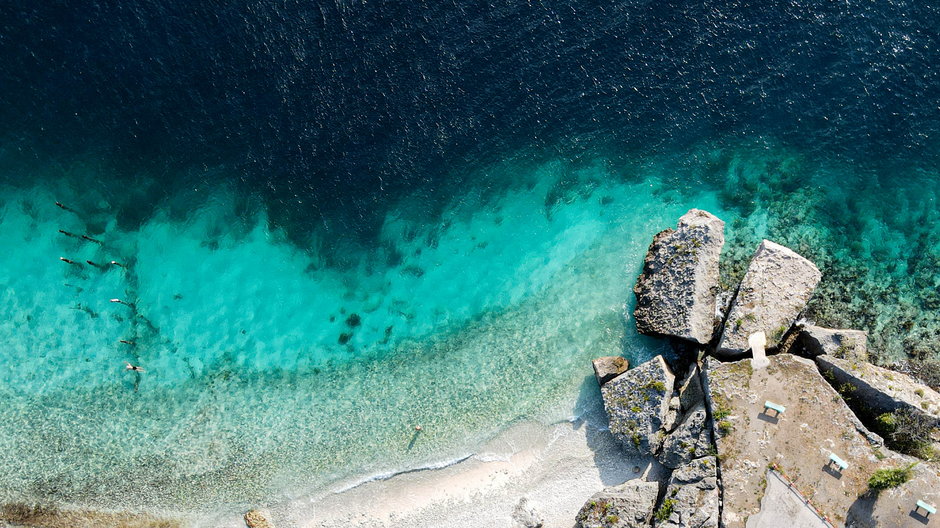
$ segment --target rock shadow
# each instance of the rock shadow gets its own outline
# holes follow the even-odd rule
[[[874,507],[878,497],[877,493],[871,490],[868,490],[857,498],[850,507],[847,513],[845,523],[846,526],[868,526],[871,524]]]
[[[609,423],[595,376],[586,376],[580,387],[575,410],[578,417],[572,424],[574,429],[585,427],[585,431],[587,444],[594,454],[594,462],[602,482],[606,486],[618,485],[631,479],[641,476],[649,466],[650,461],[642,458],[628,458],[622,450],[619,442],[609,430]]]

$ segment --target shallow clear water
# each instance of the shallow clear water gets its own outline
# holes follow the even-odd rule
[[[759,13],[744,4],[687,6],[569,2],[561,6],[460,3],[451,8],[259,2],[249,9],[214,10],[140,1],[119,9],[91,2],[87,10],[24,5],[0,9],[8,24],[0,29],[0,123],[0,413],[0,501],[46,501],[87,506],[222,512],[322,492],[368,477],[458,458],[519,419],[564,420],[597,405],[589,359],[618,353],[638,362],[664,351],[664,342],[637,336],[630,318],[631,289],[651,237],[692,207],[707,209],[727,221],[724,280],[731,287],[762,237],[786,244],[818,262],[825,276],[807,315],[825,325],[862,327],[871,333],[872,353],[881,361],[936,354],[940,341],[940,182],[935,139],[938,107],[932,8],[896,3],[820,7],[771,2]],[[59,230],[92,236],[101,244],[61,234]],[[123,369],[126,361],[146,368],[140,375]]]

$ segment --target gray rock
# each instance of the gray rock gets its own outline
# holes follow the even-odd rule
[[[680,385],[679,394],[682,412],[687,412],[705,403],[705,398],[699,366],[695,364]]]
[[[685,415],[679,425],[665,437],[662,450],[658,457],[664,466],[675,469],[688,463],[693,459],[707,455],[712,450],[711,429],[704,404],[702,404],[697,408],[692,410]]]
[[[837,358],[861,361],[867,361],[867,333],[861,330],[841,329],[830,329],[807,324],[799,325],[800,331],[798,341],[799,346],[805,356],[813,358],[820,355],[826,355]]]
[[[626,452],[633,455],[645,455],[657,452],[661,446],[664,432],[664,423],[671,422],[674,412],[669,409],[674,390],[675,377],[661,356],[656,357],[634,368],[606,383],[601,388],[605,409],[608,415],[610,431],[622,444]]]
[[[543,517],[533,508],[528,503],[527,498],[522,498],[516,505],[512,514],[512,518],[517,528],[542,528],[545,522]]]
[[[703,457],[692,461],[674,471],[669,481],[663,501],[657,514],[666,516],[665,520],[656,522],[657,528],[685,528],[689,527],[704,528],[717,528],[719,524],[719,509],[720,495],[717,482],[716,457]]]
[[[637,304],[634,314],[639,332],[644,334],[667,335],[707,344],[712,336],[715,318],[715,309],[719,278],[719,257],[724,241],[724,222],[706,211],[692,209],[679,219],[677,228],[664,230],[655,236],[646,256],[643,270],[634,288]]]
[[[618,486],[607,488],[591,497],[580,510],[576,517],[577,523],[575,528],[631,528],[648,527],[655,507],[660,485],[656,482],[647,482],[634,479]]]
[[[678,420],[681,416],[681,404],[678,396],[676,393],[670,398],[667,412],[663,419],[662,426],[663,433],[665,433],[674,429]]]
[[[737,359],[745,356],[749,349],[748,336],[762,330],[767,338],[767,348],[775,348],[804,308],[821,278],[821,273],[813,263],[784,246],[764,239],[751,261],[731,306],[715,355],[723,359]]]
[[[625,358],[617,356],[605,356],[593,360],[592,362],[596,378],[600,387],[612,379],[627,371],[629,367],[629,363]]]
[[[828,355],[819,355],[815,359],[819,368],[835,387],[844,388],[849,384],[855,389],[849,389],[853,396],[878,413],[885,413],[905,409],[928,417],[936,422],[940,419],[940,394],[929,387],[919,383],[909,376],[861,361],[835,358]]]

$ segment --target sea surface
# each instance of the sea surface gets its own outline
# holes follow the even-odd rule
[[[460,459],[515,422],[568,420],[598,406],[589,359],[620,353],[636,363],[666,350],[663,342],[637,335],[631,318],[632,288],[651,237],[692,207],[707,209],[727,221],[724,281],[731,288],[762,237],[788,245],[817,262],[825,277],[806,315],[821,324],[867,329],[876,361],[937,357],[940,339],[940,8],[928,2],[672,1],[389,2],[294,0],[199,2],[168,0],[10,2],[0,7],[0,501],[209,514],[322,494],[362,480]]]

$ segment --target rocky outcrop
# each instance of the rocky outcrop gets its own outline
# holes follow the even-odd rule
[[[860,361],[867,361],[867,333],[861,330],[841,329],[830,329],[802,323],[799,327],[799,333],[797,344],[799,352],[806,357],[814,358],[820,355],[827,355],[831,357]]]
[[[914,413],[927,416],[936,422],[940,419],[940,394],[929,387],[919,383],[909,376],[864,362],[838,358],[827,355],[821,355],[815,358],[819,368],[845,394],[849,395],[877,414],[907,409]]]
[[[719,524],[719,512],[720,494],[717,475],[717,459],[713,456],[697,459],[674,471],[669,481],[663,501],[656,515],[663,519],[656,522],[656,528],[685,528],[689,527],[704,528],[717,528]]]
[[[890,451],[877,441],[877,436],[867,432],[839,395],[823,378],[812,361],[787,354],[769,356],[770,364],[766,369],[752,370],[748,359],[732,363],[709,362],[707,386],[717,427],[717,446],[722,486],[722,524],[729,528],[743,528],[748,519],[760,511],[766,468],[774,463],[802,495],[812,498],[813,505],[837,526],[848,525],[850,519],[868,519],[858,526],[902,526],[908,523],[914,494],[923,495],[940,488],[940,479],[934,471],[926,471],[913,481],[874,500],[868,492],[868,479],[876,470],[907,466],[916,460]],[[773,412],[765,413],[763,403],[768,400],[785,407],[785,412],[777,418]],[[831,453],[848,462],[848,468],[839,471],[828,463]],[[873,507],[884,516],[876,522],[871,515]]]
[[[642,272],[634,288],[637,304],[634,314],[639,333],[672,336],[704,344],[711,340],[715,319],[714,310],[719,278],[719,257],[724,241],[724,222],[706,211],[692,209],[680,218],[676,230],[668,229],[657,234],[649,248]]]
[[[270,519],[270,513],[265,510],[249,510],[244,516],[245,523],[250,528],[274,528],[274,524]]]
[[[512,518],[517,528],[542,528],[545,521],[543,517],[533,508],[529,504],[527,498],[522,498],[516,505],[512,514]]]
[[[576,528],[631,528],[648,527],[650,523],[656,503],[659,491],[659,484],[655,482],[647,482],[635,479],[618,486],[607,488],[591,497],[581,509],[577,516]]]
[[[662,445],[664,428],[674,422],[676,410],[669,407],[674,393],[675,378],[661,355],[656,357],[644,363],[604,384],[601,388],[605,409],[608,415],[610,431],[622,444],[626,452],[631,455],[645,455],[657,453]]]
[[[679,399],[682,412],[688,412],[704,403],[705,399],[704,390],[702,384],[700,369],[696,363],[690,370],[686,377],[682,380],[679,390]]]
[[[875,493],[870,492],[857,497],[846,515],[845,528],[883,528],[914,527],[918,528],[934,526],[935,522],[932,515],[928,518],[923,510],[915,513],[916,500],[922,500],[935,506],[940,505],[940,479],[936,468],[929,464],[917,463],[908,457],[897,459],[892,455],[891,467],[902,468],[912,465],[911,480],[898,487]]]
[[[704,456],[712,451],[711,428],[704,405],[700,403],[698,407],[686,413],[677,427],[666,435],[663,444],[659,459],[664,466],[674,469],[689,463],[696,458]]]
[[[715,355],[723,359],[733,359],[743,357],[749,349],[748,336],[763,331],[767,337],[766,347],[772,348],[776,346],[804,308],[821,277],[821,273],[813,263],[783,246],[764,239],[753,257],[730,308]]]
[[[625,358],[618,356],[607,356],[595,359],[592,363],[596,378],[599,386],[602,386],[612,379],[627,371],[629,367],[629,363]]]

